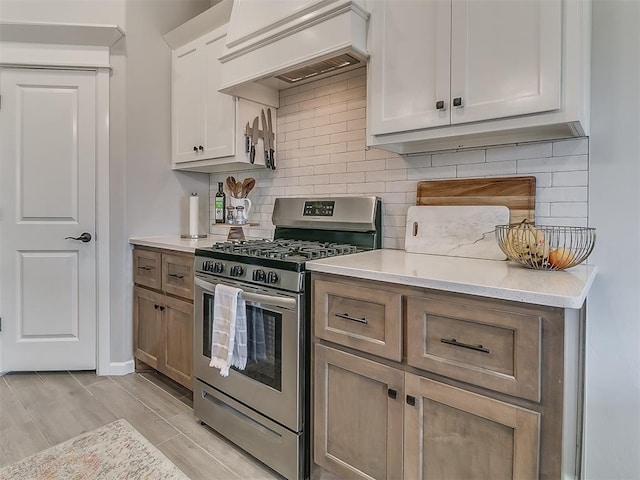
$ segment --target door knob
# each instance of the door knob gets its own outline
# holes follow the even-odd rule
[[[92,237],[90,233],[86,232],[83,232],[80,236],[76,237],[65,237],[65,239],[69,239],[82,241],[83,243],[87,243],[91,241]]]

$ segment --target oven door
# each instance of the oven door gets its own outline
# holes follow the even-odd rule
[[[303,324],[300,313],[304,311],[302,294],[288,293],[248,285],[226,279],[196,275],[195,284],[194,375],[200,380],[269,418],[296,432],[302,430],[302,412],[301,395],[303,367]],[[214,291],[217,283],[222,283],[242,289],[246,307],[248,342],[248,360],[245,370],[231,369],[228,377],[222,377],[219,370],[209,366],[211,353],[211,342],[214,306]]]

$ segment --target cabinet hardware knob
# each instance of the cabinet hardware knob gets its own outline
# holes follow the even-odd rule
[[[453,106],[456,107],[461,107],[462,105],[462,97],[457,97],[453,99]]]
[[[416,398],[414,396],[408,395],[406,397],[406,403],[411,406],[415,406],[416,402]]]
[[[394,389],[389,388],[388,391],[388,397],[394,399],[398,398],[397,397],[397,391]]]
[[[198,147],[196,146],[194,146],[193,149],[196,153],[198,151]]]
[[[440,342],[445,344],[477,351],[488,354],[490,353],[490,350],[486,348],[481,345],[474,345],[463,343],[458,341],[454,338],[450,339],[441,339]]]
[[[199,147],[198,145],[198,150],[203,151],[204,149],[202,145],[200,145]]]
[[[438,100],[440,101],[436,101],[436,109],[439,110],[445,110],[445,102],[442,100]]]
[[[159,307],[159,305],[155,304],[154,303],[154,308],[156,311]]]
[[[165,310],[165,306],[159,306],[160,311],[164,311]]]
[[[368,319],[367,321],[365,317],[360,318],[354,317],[352,316],[347,313],[335,313],[334,315],[337,317],[356,322],[364,324],[368,324]]]

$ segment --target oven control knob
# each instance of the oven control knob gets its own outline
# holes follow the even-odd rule
[[[215,262],[212,267],[211,270],[212,271],[215,273],[222,273],[224,270],[224,264],[220,262]]]
[[[210,270],[210,267],[211,261],[204,261],[202,265],[202,270],[205,271],[205,272]]]
[[[242,276],[244,273],[244,269],[239,265],[233,265],[235,266],[231,267],[230,274],[231,276],[235,277]]]
[[[270,284],[274,284],[277,283],[278,279],[278,274],[277,276],[276,272],[271,271],[267,273],[266,279],[266,283]]]
[[[258,269],[253,272],[253,281],[259,281],[264,282],[266,279],[266,275],[264,270]]]

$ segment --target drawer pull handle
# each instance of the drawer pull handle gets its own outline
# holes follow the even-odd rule
[[[364,324],[368,324],[368,320],[364,317],[363,318],[359,318],[351,316],[347,313],[336,313],[335,316],[341,318],[352,321]]]
[[[155,268],[156,267],[150,266],[138,266],[137,268],[142,270],[149,271]]]
[[[468,349],[485,353],[490,353],[489,349],[485,348],[481,345],[473,345],[459,342],[454,338],[450,339],[440,339],[441,343]]]
[[[168,274],[168,276],[173,277],[179,279],[183,279],[184,277],[183,275],[179,274],[170,274],[172,273]]]
[[[388,391],[388,397],[392,399],[396,399],[397,397],[397,390],[389,388]]]

